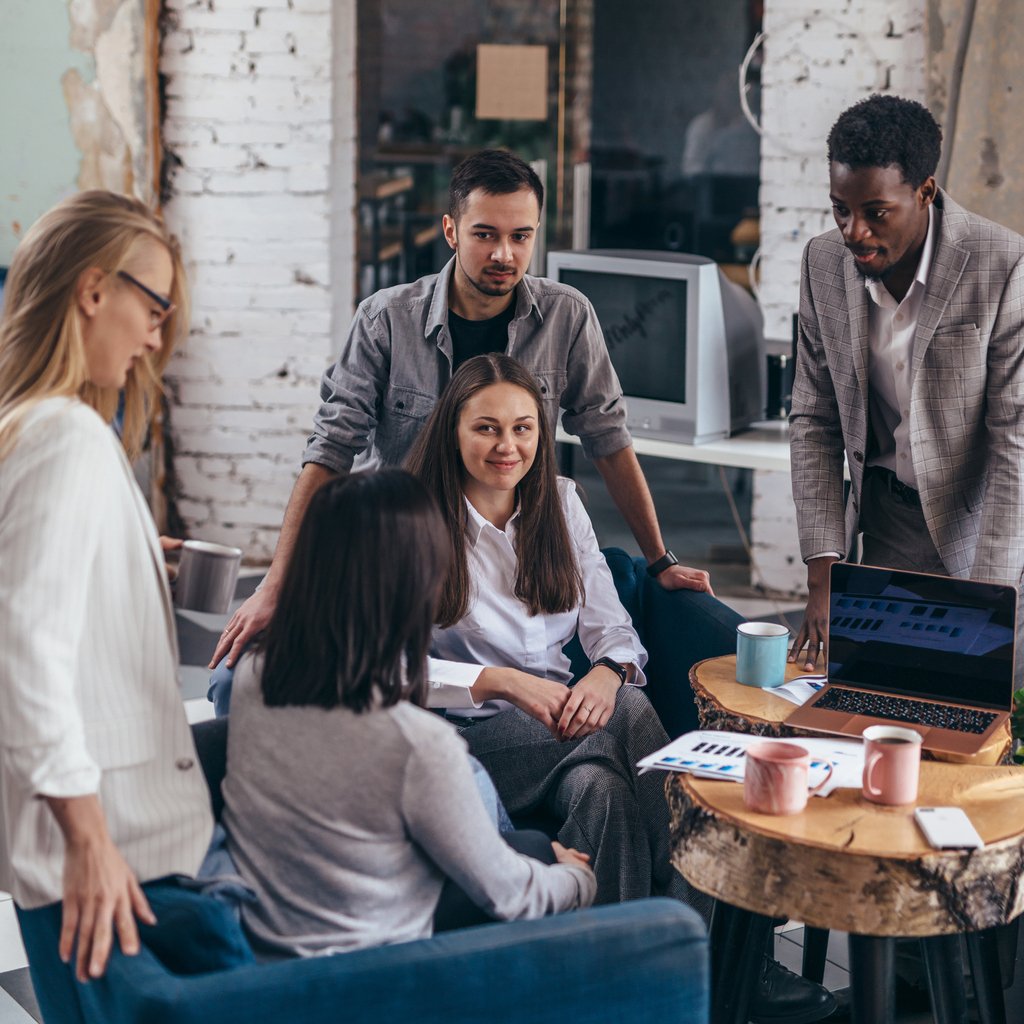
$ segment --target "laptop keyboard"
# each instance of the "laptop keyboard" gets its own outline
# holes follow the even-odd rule
[[[955,706],[951,706],[853,690],[833,686],[815,703],[815,707],[895,721],[980,735],[985,732],[998,715],[993,713]]]

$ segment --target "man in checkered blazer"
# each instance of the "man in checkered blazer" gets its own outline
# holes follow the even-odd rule
[[[862,562],[1019,586],[1024,558],[1024,237],[960,208],[935,183],[942,133],[929,112],[917,102],[875,95],[843,112],[829,134],[830,196],[837,228],[812,240],[805,249],[801,278],[798,355],[790,421],[792,477],[802,555],[808,566],[808,611],[790,660],[806,646],[805,667],[812,667],[828,629],[828,567],[836,558],[854,558],[857,533],[862,534]],[[843,451],[852,481],[844,502]]]

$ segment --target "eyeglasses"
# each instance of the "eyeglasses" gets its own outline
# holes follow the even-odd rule
[[[143,293],[160,307],[161,313],[153,311],[150,315],[150,329],[154,330],[162,326],[167,319],[177,310],[176,304],[155,292],[130,274],[124,271],[118,271],[118,276],[127,281]]]

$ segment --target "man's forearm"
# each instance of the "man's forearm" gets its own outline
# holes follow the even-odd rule
[[[632,447],[626,447],[611,455],[593,459],[614,502],[633,534],[647,562],[653,562],[662,556],[666,551],[652,498],[645,477]]]
[[[312,496],[324,483],[338,475],[334,471],[316,463],[309,462],[305,465],[296,481],[286,509],[273,559],[262,586],[275,591],[280,585],[290,560],[300,526]]]

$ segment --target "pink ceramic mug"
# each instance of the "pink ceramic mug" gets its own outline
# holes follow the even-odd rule
[[[917,799],[922,739],[921,735],[912,729],[894,726],[877,725],[864,729],[865,755],[862,790],[865,798],[876,803],[890,805],[902,805],[914,803]]]
[[[807,789],[811,756],[805,748],[789,742],[761,742],[748,747],[745,757],[744,780],[744,804],[748,810],[766,814],[785,815],[800,813],[806,806],[809,793],[814,793],[821,789],[832,775],[832,767],[829,763],[826,777],[812,789]]]

